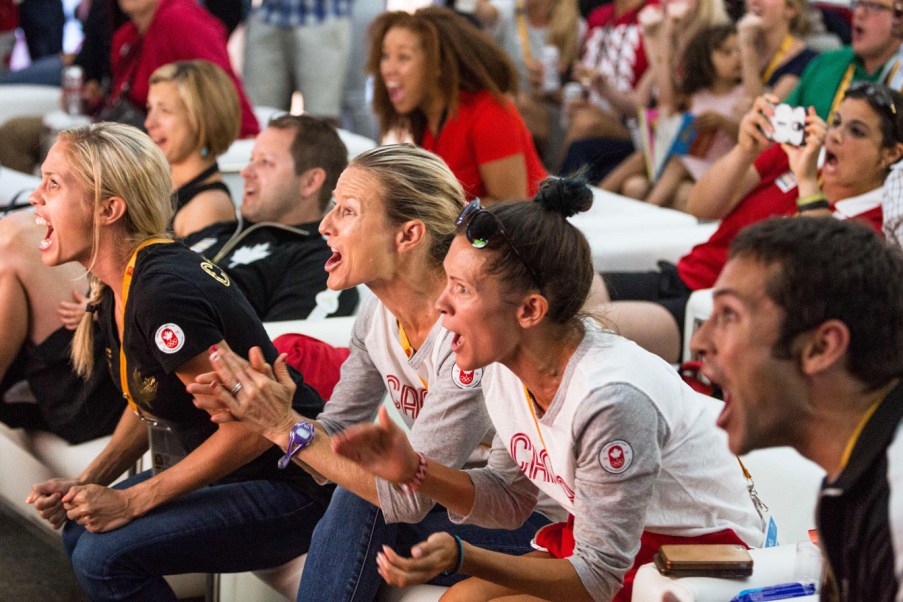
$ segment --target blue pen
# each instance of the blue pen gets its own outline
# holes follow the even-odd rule
[[[815,583],[805,583],[795,582],[744,590],[732,598],[731,602],[763,602],[801,597],[815,594]]]

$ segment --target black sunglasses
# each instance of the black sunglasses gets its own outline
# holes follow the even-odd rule
[[[496,236],[501,236],[507,245],[518,258],[527,270],[536,286],[543,292],[542,282],[537,274],[510,239],[498,217],[482,207],[478,197],[467,204],[455,221],[456,226],[460,227],[466,224],[465,233],[466,238],[474,248],[481,249],[486,248]]]
[[[885,87],[871,82],[857,82],[849,87],[846,93],[861,94],[871,101],[872,105],[885,111],[892,122],[896,120],[897,116],[897,106],[890,94]]]

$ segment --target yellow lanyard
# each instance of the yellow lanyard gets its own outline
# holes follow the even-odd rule
[[[786,34],[778,51],[773,57],[762,73],[761,80],[763,84],[767,84],[777,68],[789,50],[793,43],[793,37],[790,33]]]
[[[128,297],[138,252],[149,245],[171,243],[171,240],[160,238],[151,238],[138,245],[132,254],[126,268],[121,289],[121,297],[122,311],[119,317],[118,331],[120,348],[119,352],[120,360],[119,369],[122,392],[128,404],[138,416],[142,417],[141,412],[131,395],[129,390],[127,365],[125,352],[124,329],[124,319]]]
[[[855,71],[855,65],[851,64],[848,67],[844,75],[833,99],[827,121],[830,124],[836,111],[843,99],[847,89],[852,81],[853,75]]]
[[[535,411],[535,404],[529,391],[525,385],[522,385],[527,403],[529,409],[536,429],[544,449],[551,463],[551,458],[548,453],[548,450],[541,431]]]
[[[398,327],[400,342],[407,358],[413,357],[415,351],[411,345],[401,324],[398,320]],[[418,372],[418,377],[423,385],[424,389],[428,391],[428,384]]]
[[[529,43],[529,39],[526,18],[526,9],[524,0],[518,0],[516,7],[516,16],[520,40],[523,59],[526,66],[529,69],[533,59]]]
[[[883,394],[872,403],[860,420],[846,445],[840,460],[839,469],[843,470],[848,463],[854,447],[869,420],[885,398],[886,394]]]
[[[891,87],[890,84],[893,80],[896,73],[899,69],[900,63],[898,60],[887,75],[885,79],[884,83],[887,87]],[[897,90],[898,92],[901,90]]]

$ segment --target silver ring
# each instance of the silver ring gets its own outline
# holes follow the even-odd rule
[[[236,382],[234,386],[230,389],[230,392],[233,397],[236,397],[241,390],[242,389],[242,385],[240,382]]]

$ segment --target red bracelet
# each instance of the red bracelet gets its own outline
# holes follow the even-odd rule
[[[401,490],[407,493],[416,493],[422,484],[425,478],[427,470],[427,461],[425,456],[421,453],[417,452],[419,460],[417,469],[411,481],[406,484],[400,485]]]

